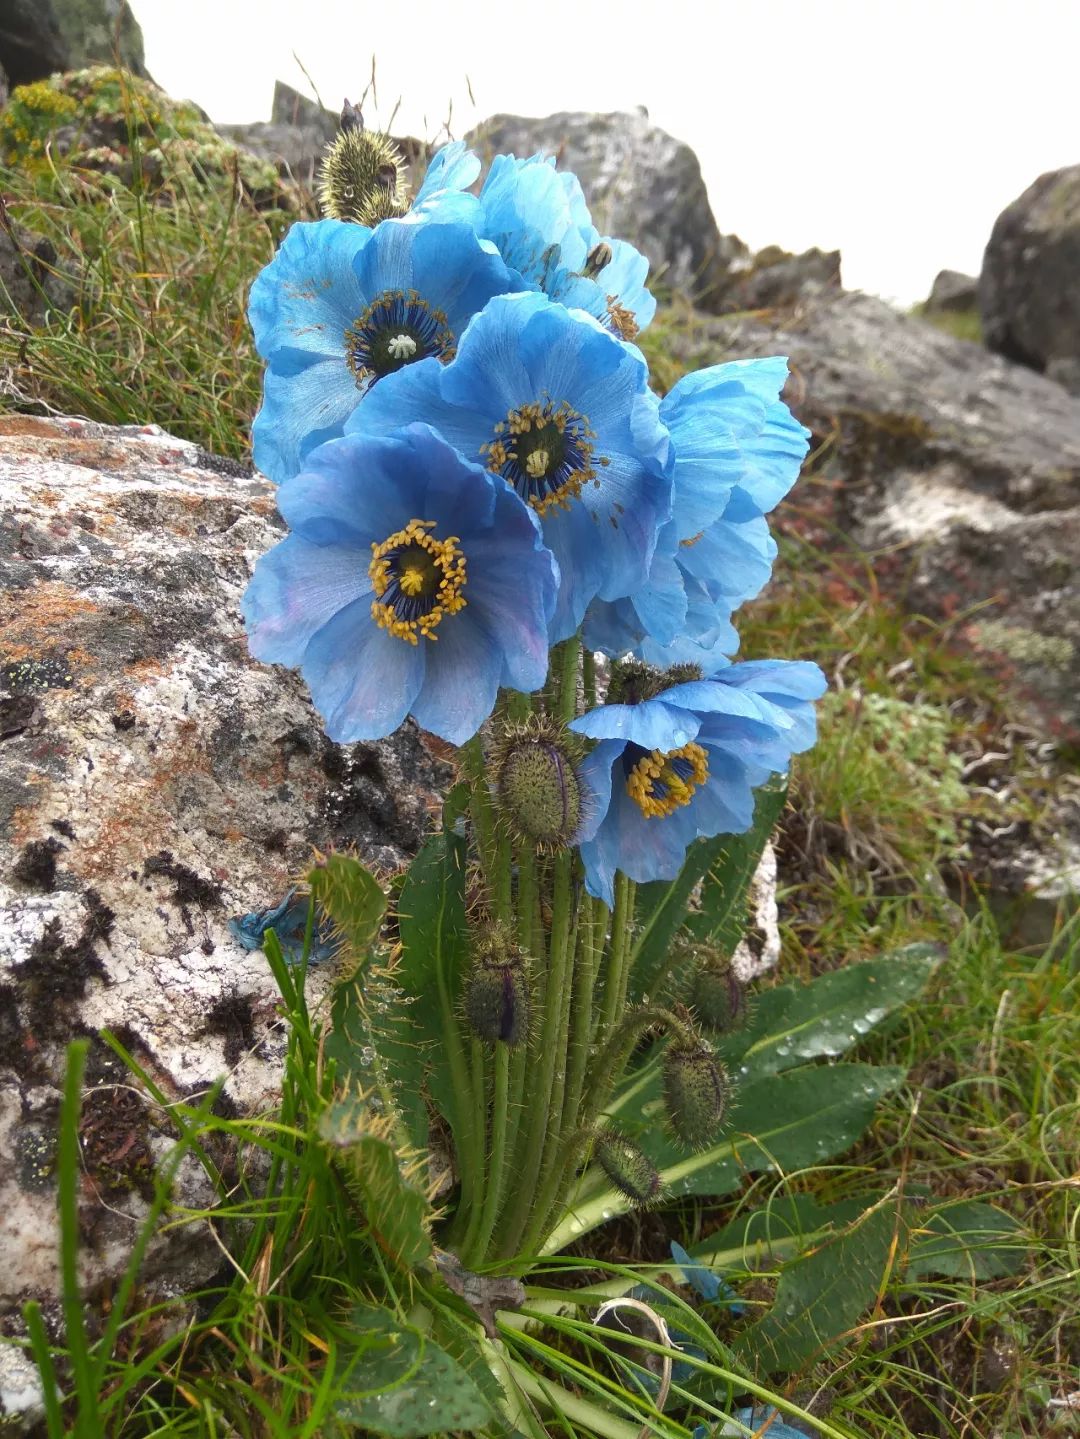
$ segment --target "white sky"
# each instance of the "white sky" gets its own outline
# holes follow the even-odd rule
[[[395,131],[436,138],[450,110],[455,137],[495,111],[538,116],[565,109],[610,110],[646,105],[651,118],[697,151],[720,230],[738,233],[755,249],[774,242],[795,251],[815,245],[842,250],[844,282],[907,303],[925,296],[938,268],[977,272],[992,224],[1000,210],[1042,172],[1080,162],[1080,0],[738,0],[574,0],[502,0],[130,0],[144,32],[148,70],[173,96],[193,98],[218,121],[267,119],[275,77],[310,93],[299,60],[330,108],[361,93],[376,57],[379,105],[364,108],[369,123],[386,123],[399,100]]]

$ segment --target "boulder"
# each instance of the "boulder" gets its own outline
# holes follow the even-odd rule
[[[720,302],[715,308],[724,313],[751,310],[787,310],[827,292],[841,290],[840,251],[824,252],[816,247],[796,256],[773,245],[756,253],[746,268],[733,270]]]
[[[467,138],[483,159],[507,152],[523,156],[540,151],[554,155],[560,167],[574,171],[583,185],[596,226],[603,232],[629,240],[649,257],[654,282],[686,293],[705,309],[717,309],[733,268],[749,266],[749,250],[736,236],[721,236],[712,212],[697,158],[690,147],[651,124],[643,108],[633,113],[558,113],[541,120],[501,114],[486,121]]]
[[[978,301],[985,342],[991,350],[1047,374],[1075,394],[1080,395],[1080,164],[1041,176],[997,218],[986,250],[978,286]]]
[[[60,71],[80,68],[96,62],[113,63],[118,56],[123,67],[140,76],[146,76],[142,34],[126,0],[6,0],[0,18],[0,62],[12,86],[30,83]]]
[[[923,312],[930,315],[954,313],[966,313],[976,310],[978,278],[944,268],[935,277],[930,294],[923,307]]]
[[[351,848],[386,874],[417,849],[449,773],[410,725],[382,743],[341,746],[328,742],[299,677],[250,660],[237,604],[253,563],[281,534],[271,486],[242,467],[150,427],[107,428],[81,421],[14,416],[0,419],[0,783],[0,1164],[0,1335],[11,1333],[21,1304],[34,1297],[53,1315],[59,1287],[54,1160],[66,1044],[79,1035],[91,1041],[83,1119],[80,1275],[90,1314],[127,1262],[155,1169],[176,1138],[165,1111],[146,1103],[99,1035],[108,1028],[139,1058],[171,1101],[195,1095],[227,1075],[220,1103],[228,1114],[262,1111],[279,1095],[284,1040],[271,973],[241,919],[280,905],[317,850]],[[221,1261],[203,1226],[178,1226],[154,1238],[141,1278],[148,1297],[199,1289]],[[176,1203],[198,1207],[213,1201],[202,1169],[185,1161],[175,1182]],[[331,960],[311,969],[310,1000],[316,1003],[334,967]],[[19,1377],[0,1366],[0,1392],[22,1392]]]
[[[275,166],[281,175],[290,177],[309,190],[314,188],[318,166],[326,145],[337,134],[339,117],[278,79],[275,84],[270,121],[219,125],[218,131],[234,143]]]

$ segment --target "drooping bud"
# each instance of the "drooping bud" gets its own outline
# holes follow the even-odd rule
[[[604,1128],[595,1135],[593,1151],[594,1157],[613,1186],[636,1205],[645,1206],[656,1200],[660,1193],[662,1182],[659,1174],[652,1162],[635,1143],[614,1129]]]
[[[501,1042],[511,1046],[521,1043],[527,1034],[529,1015],[529,985],[524,955],[499,925],[493,927],[476,942],[474,963],[464,990],[464,1009],[469,1026],[478,1038],[489,1043]]]
[[[612,245],[602,240],[589,251],[582,273],[584,277],[594,279],[611,261],[613,257]]]
[[[680,1142],[690,1148],[704,1147],[718,1136],[727,1111],[730,1091],[728,1077],[708,1046],[699,1041],[695,1044],[671,1043],[666,1050],[663,1059],[663,1086],[665,1106],[672,1129]]]
[[[747,1006],[745,988],[728,962],[717,960],[705,964],[696,975],[691,996],[691,1005],[701,1025],[714,1033],[725,1033],[739,1026],[746,1017]]]
[[[520,841],[549,853],[563,849],[573,843],[582,823],[582,788],[577,768],[581,753],[580,743],[560,725],[539,716],[530,716],[525,723],[507,727],[498,743],[494,759],[495,790],[501,812]]]
[[[359,108],[346,101],[342,112],[340,132],[328,145],[320,167],[318,193],[320,204],[326,217],[372,226],[387,218],[400,217],[407,212],[409,201],[405,180],[405,163],[398,147],[388,136],[365,130]]]

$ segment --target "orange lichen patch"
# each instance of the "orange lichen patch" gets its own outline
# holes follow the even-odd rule
[[[46,581],[24,591],[8,592],[6,613],[0,620],[0,651],[5,657],[15,659],[28,657],[29,652],[42,646],[70,639],[72,622],[81,616],[100,612],[100,607],[71,587],[59,581]]]
[[[256,497],[246,501],[246,508],[259,516],[272,516],[276,510],[276,505],[273,499],[266,497]]]
[[[51,422],[39,417],[16,415],[0,416],[0,436],[30,435],[53,439],[57,438],[57,430]]]
[[[163,662],[157,659],[145,658],[134,662],[125,668],[124,673],[128,679],[138,684],[163,676],[166,672],[166,668]],[[126,691],[120,693],[130,701],[131,697]]]

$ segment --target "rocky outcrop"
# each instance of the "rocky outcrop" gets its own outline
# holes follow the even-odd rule
[[[970,614],[964,629],[972,643],[1012,677],[1019,704],[1027,705],[1062,738],[1080,731],[1080,587],[1076,579],[1080,549],[1080,404],[1044,378],[908,317],[873,297],[852,293],[822,299],[777,323],[757,317],[702,320],[684,336],[669,336],[683,358],[698,365],[740,355],[783,353],[792,359],[788,398],[801,419],[827,444],[818,473],[837,484],[841,518],[863,547],[884,552],[877,572],[903,590],[915,611],[943,618]]]
[[[507,152],[523,156],[540,151],[554,155],[560,167],[575,172],[582,184],[598,229],[630,241],[648,255],[654,280],[687,293],[705,308],[711,308],[726,285],[731,266],[745,262],[749,251],[739,239],[719,234],[694,150],[651,123],[644,109],[633,113],[560,113],[540,119],[497,114],[466,138],[484,159]]]
[[[936,276],[929,295],[923,307],[924,314],[931,315],[958,313],[965,313],[975,310],[977,303],[978,278],[948,269],[943,269]]]
[[[1043,175],[998,216],[986,249],[977,292],[985,342],[994,351],[1047,374],[1076,395],[1080,393],[1080,171],[1079,165]]]
[[[55,248],[49,240],[18,227],[0,229],[0,314],[13,316],[21,327],[30,328],[42,325],[50,311],[67,311],[74,302],[74,289],[57,270],[58,258]]]
[[[318,167],[326,145],[337,132],[340,123],[337,116],[282,82],[276,81],[270,121],[219,125],[219,132],[237,145],[277,167],[280,174],[290,177],[310,190],[314,188]]]
[[[119,56],[120,64],[137,75],[146,76],[142,32],[125,0],[5,0],[0,17],[0,64],[14,87],[43,79],[56,72],[84,67],[93,63],[112,63]]]
[[[314,848],[353,847],[384,873],[399,865],[420,841],[446,772],[410,726],[386,742],[341,747],[328,742],[297,675],[251,662],[236,604],[254,561],[280,534],[271,487],[233,462],[222,461],[153,427],[120,429],[22,416],[0,419],[0,805],[0,1253],[0,1334],[30,1296],[52,1307],[58,1287],[54,1159],[65,1046],[76,1035],[91,1041],[84,1109],[81,1278],[90,1304],[125,1266],[155,1169],[176,1138],[167,1112],[147,1103],[99,1036],[108,1028],[139,1058],[171,1101],[199,1094],[227,1075],[221,1101],[229,1114],[271,1107],[279,1090],[284,1038],[266,960],[239,940],[231,921],[278,905],[309,866]],[[179,1226],[155,1238],[143,1275],[148,1294],[197,1290],[220,1261],[203,1228]],[[199,1207],[214,1200],[200,1166],[184,1163],[176,1182],[176,1202]],[[333,965],[323,963],[309,979],[314,1003]]]

